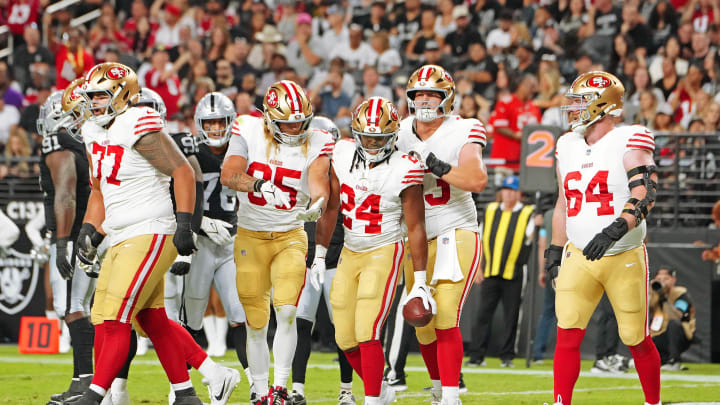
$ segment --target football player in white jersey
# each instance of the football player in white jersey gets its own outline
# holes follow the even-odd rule
[[[103,259],[91,315],[95,328],[96,372],[89,388],[80,399],[66,403],[85,405],[97,405],[104,397],[113,379],[125,363],[130,343],[131,322],[136,322],[150,338],[176,394],[175,405],[198,405],[202,403],[196,395],[185,366],[186,361],[209,374],[210,383],[225,383],[227,373],[224,369],[208,360],[206,355],[195,343],[185,329],[168,319],[163,308],[163,286],[164,274],[179,252],[187,256],[195,251],[194,238],[190,227],[195,195],[193,170],[164,130],[164,125],[159,113],[147,107],[130,107],[138,92],[136,73],[126,66],[118,63],[106,63],[94,66],[86,76],[82,91],[87,103],[87,119],[81,130],[91,167],[92,188],[84,221],[78,236],[78,259],[92,265],[98,240],[105,231],[111,246]],[[172,176],[177,210],[174,216],[168,185]]]
[[[329,178],[329,162],[334,143],[330,133],[309,128],[313,116],[312,107],[305,91],[295,82],[284,80],[270,86],[265,94],[263,119],[243,115],[236,120],[232,130],[233,134],[221,173],[221,184],[239,192],[238,226],[234,249],[238,295],[246,313],[248,332],[248,359],[254,386],[251,403],[256,404],[284,404],[288,399],[287,385],[297,341],[297,332],[295,321],[296,307],[305,281],[305,257],[307,253],[307,237],[303,227],[304,222],[318,221],[316,233],[316,254],[324,257],[337,216],[320,215],[325,212],[330,191]],[[270,312],[270,290],[278,324],[273,345],[274,361],[274,383],[268,394],[269,352],[266,336]]]
[[[477,212],[470,192],[481,192],[487,184],[487,174],[481,156],[486,140],[486,131],[477,119],[465,119],[451,113],[455,96],[455,84],[449,73],[442,67],[435,65],[424,65],[411,75],[406,90],[407,101],[411,116],[402,121],[398,137],[398,150],[415,153],[425,165],[424,192],[428,246],[428,261],[427,272],[413,272],[412,266],[405,264],[407,301],[428,291],[428,284],[435,287],[433,295],[437,303],[437,313],[429,324],[416,330],[421,352],[432,381],[432,404],[459,405],[459,382],[463,352],[462,339],[458,325],[463,305],[476,277],[481,255],[481,237],[478,231]]]
[[[399,125],[399,117],[395,105],[381,97],[372,97],[359,105],[353,114],[352,125],[353,139],[340,140],[336,145],[332,161],[331,182],[338,184],[345,237],[344,245],[332,284],[330,299],[333,309],[337,344],[345,353],[353,368],[363,380],[365,391],[365,405],[391,404],[395,398],[394,391],[383,381],[384,355],[380,339],[382,328],[389,313],[404,257],[405,248],[403,222],[407,225],[408,242],[414,267],[420,273],[425,273],[427,261],[427,244],[423,200],[423,186],[424,168],[417,158],[397,151],[395,147]],[[417,294],[434,313],[437,307],[428,288]]]
[[[554,403],[570,405],[574,386],[580,371],[580,346],[589,320],[603,294],[607,294],[615,312],[620,337],[632,354],[647,404],[660,404],[660,358],[649,333],[647,318],[648,280],[647,253],[643,242],[646,235],[645,218],[655,202],[657,176],[653,156],[655,146],[653,133],[642,125],[619,126],[625,88],[616,77],[606,72],[594,71],[579,75],[566,94],[571,104],[563,107],[571,130],[558,139],[556,149],[559,196],[554,210],[552,243],[545,253],[547,270],[556,287],[557,342],[554,360]]]

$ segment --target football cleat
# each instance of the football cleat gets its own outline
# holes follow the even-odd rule
[[[221,366],[223,370],[223,376],[216,381],[208,383],[208,389],[211,400],[211,405],[225,405],[233,391],[242,378],[238,370]]]
[[[460,399],[459,398],[455,400],[453,400],[445,399],[441,401],[441,405],[462,405],[462,403]]]
[[[289,397],[288,403],[294,405],[306,405],[307,403],[306,399],[303,394],[295,390],[293,390]]]
[[[513,368],[515,367],[513,362],[509,359],[505,359],[507,360],[501,360],[500,367],[503,368]]]
[[[47,403],[49,405],[52,403],[60,403],[67,400],[78,398],[83,395],[84,391],[89,386],[89,382],[84,388],[80,379],[73,378],[68,389],[64,392],[60,394],[55,394],[51,395],[51,401]]]
[[[338,398],[338,405],[356,405],[356,401],[352,391],[348,390],[341,390],[339,395]]]
[[[591,370],[592,373],[622,373],[626,371],[626,369],[623,365],[622,361],[616,357],[612,356],[607,356],[603,358],[596,360]]]
[[[283,405],[290,404],[293,402],[289,402],[289,397],[286,387],[277,386],[275,387],[270,387],[268,398],[269,405]]]
[[[463,374],[461,373],[460,372],[459,385],[459,393],[467,393],[468,391],[468,390],[464,382]]]
[[[431,388],[431,405],[440,405],[442,400],[442,389],[440,388],[434,389],[436,388]]]
[[[195,395],[192,395],[188,396],[184,396],[176,397],[175,401],[174,401],[173,405],[206,405]]]
[[[261,396],[258,394],[254,392],[251,393],[250,401],[250,405],[267,405],[269,404],[267,396]]]
[[[395,401],[396,397],[395,391],[386,383],[388,382],[383,382],[382,384],[380,396],[379,398],[382,404],[387,405],[391,404]]]
[[[395,391],[397,392],[401,392],[407,390],[406,377],[405,373],[403,376],[395,378],[390,378],[386,377],[385,380],[390,387]]]

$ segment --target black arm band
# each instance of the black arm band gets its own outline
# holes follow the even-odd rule
[[[255,192],[260,192],[260,189],[262,186],[266,181],[267,180],[259,179],[253,183],[253,188]]]
[[[196,233],[200,232],[200,228],[204,211],[204,191],[203,182],[197,182],[196,180],[195,185],[196,190],[195,203],[194,210],[191,225],[191,229]]]
[[[452,166],[446,162],[439,159],[431,152],[426,159],[426,165],[431,172],[436,176],[440,178],[446,174],[450,171]]]
[[[176,216],[177,230],[191,230],[192,217],[192,213],[185,212],[181,212],[177,211]]]

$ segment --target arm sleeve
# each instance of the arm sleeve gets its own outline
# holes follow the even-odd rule
[[[158,112],[148,107],[143,108],[143,112],[137,120],[132,130],[132,134],[131,143],[133,144],[143,136],[150,133],[162,131],[164,128],[164,124],[161,117]]]
[[[415,159],[403,154],[403,159],[407,159],[408,165],[408,169],[402,179],[401,182],[400,192],[405,189],[413,185],[419,184],[423,184],[424,175],[425,171],[424,166],[417,160],[413,161],[410,159]]]
[[[3,232],[0,232],[0,247],[6,248],[12,246],[18,238],[20,233],[19,229],[15,223],[0,210],[0,229],[3,229]]]
[[[483,124],[479,120],[475,119],[467,119],[469,125],[466,130],[467,134],[466,143],[477,143],[484,147],[486,146],[487,138],[486,130]]]
[[[640,126],[632,126],[633,131],[629,137],[626,146],[626,151],[634,149],[646,150],[653,154],[655,148],[654,135],[650,130],[644,127]]]

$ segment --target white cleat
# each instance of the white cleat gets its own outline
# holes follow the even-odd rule
[[[222,377],[213,382],[209,382],[208,387],[209,394],[211,401],[211,405],[225,405],[233,391],[241,380],[241,375],[239,371],[235,369],[219,366],[224,370]]]
[[[109,389],[101,402],[100,405],[114,405],[112,398],[112,393],[111,389]]]
[[[431,389],[431,405],[440,405],[442,400],[442,392],[441,388],[436,389],[432,388],[434,389]]]
[[[388,382],[383,381],[380,396],[380,400],[383,405],[388,405],[392,403],[396,400],[396,396],[395,391],[386,383]]]
[[[123,391],[112,391],[111,393],[112,401],[112,405],[130,405],[129,392],[126,390]]]
[[[445,399],[441,401],[441,405],[462,405],[462,403],[460,399],[459,398],[455,400],[453,400]]]
[[[147,353],[149,345],[149,339],[144,337],[138,336],[137,347],[136,355],[141,356],[145,355]]]

